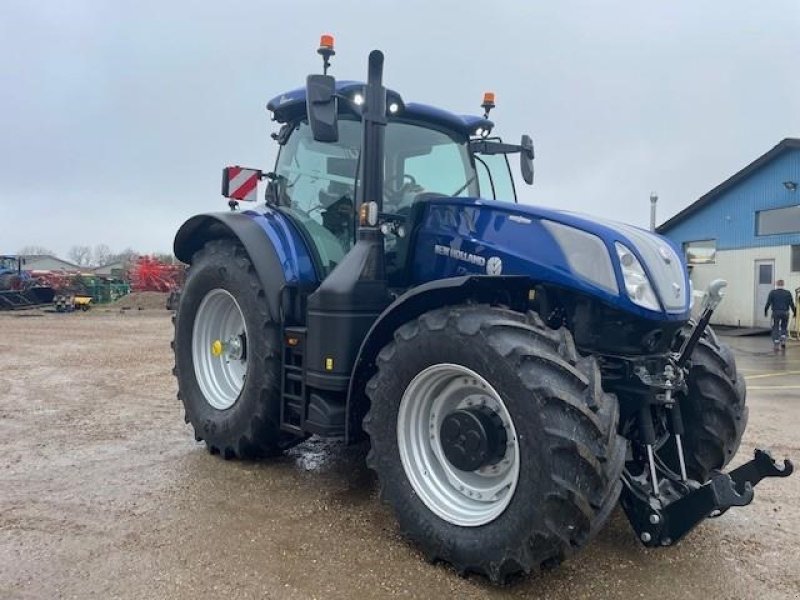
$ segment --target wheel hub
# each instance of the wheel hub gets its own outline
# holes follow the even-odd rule
[[[464,471],[473,471],[499,462],[504,456],[507,443],[506,431],[500,417],[488,407],[483,406],[454,411],[445,417],[440,427],[440,436],[443,453],[449,462],[458,469]]]
[[[504,400],[487,380],[467,367],[450,363],[438,363],[430,366],[419,372],[404,391],[398,412],[397,428],[398,448],[405,473],[413,489],[429,509],[441,518],[454,525],[476,527],[491,522],[505,510],[514,495],[520,472],[520,449],[514,424]]]
[[[197,383],[207,402],[216,410],[225,410],[234,405],[244,386],[247,370],[247,332],[243,313],[233,295],[225,289],[218,288],[209,291],[199,305],[195,317],[192,335],[192,359]]]

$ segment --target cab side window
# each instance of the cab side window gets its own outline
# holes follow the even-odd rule
[[[478,175],[480,187],[480,194],[482,198],[514,202],[516,197],[511,173],[507,158],[504,154],[488,155],[475,155],[475,165]]]
[[[279,204],[290,213],[303,228],[313,242],[322,264],[325,277],[339,262],[355,242],[355,184],[360,142],[360,127],[358,122],[344,120],[340,122],[340,139],[336,144],[318,142],[314,140],[309,126],[304,122],[299,123],[281,150],[276,167]]]

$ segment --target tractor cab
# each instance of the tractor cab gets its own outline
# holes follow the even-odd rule
[[[7,273],[14,273],[19,274],[21,271],[21,258],[15,256],[5,255],[0,257],[0,275]]]
[[[517,196],[507,154],[520,151],[526,163],[532,159],[532,148],[522,151],[520,146],[504,144],[500,138],[490,136],[494,124],[488,118],[488,108],[484,116],[462,116],[424,104],[404,103],[398,93],[388,90],[384,128],[383,188],[381,195],[381,219],[384,223],[387,270],[390,279],[404,267],[407,242],[403,240],[414,227],[415,206],[429,199],[462,197],[516,202]],[[318,253],[320,274],[323,279],[355,244],[357,229],[356,192],[358,188],[362,140],[361,112],[365,99],[363,82],[344,81],[333,83],[336,102],[336,134],[334,142],[315,134],[313,112],[309,113],[307,88],[296,89],[273,98],[267,106],[282,127],[274,137],[281,146],[274,172],[268,174],[267,203],[287,213],[302,227]],[[494,106],[494,94],[486,93],[483,106]]]
[[[16,290],[22,287],[24,275],[22,269],[22,264],[23,260],[20,256],[4,255],[0,257],[0,291],[11,290]]]

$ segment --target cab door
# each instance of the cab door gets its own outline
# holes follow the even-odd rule
[[[275,170],[276,178],[273,185],[276,191],[278,207],[299,229],[311,247],[310,251],[316,255],[320,280],[324,279],[341,261],[355,242],[355,190],[360,141],[360,124],[355,121],[341,120],[339,141],[335,143],[324,143],[315,141],[310,128],[306,122],[299,122],[280,151]]]

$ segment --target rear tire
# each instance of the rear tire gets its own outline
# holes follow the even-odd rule
[[[508,310],[486,306],[455,306],[431,311],[397,329],[393,341],[384,347],[377,358],[377,372],[366,387],[372,404],[363,424],[372,444],[367,463],[379,476],[382,499],[393,507],[403,533],[419,545],[429,560],[446,560],[460,573],[476,572],[487,576],[496,583],[512,575],[555,564],[586,544],[606,521],[619,496],[626,443],[617,433],[618,407],[615,396],[602,392],[600,374],[594,358],[579,358],[568,330],[551,331],[533,312],[527,316]],[[433,367],[464,367],[478,375],[498,394],[513,423],[518,445],[519,472],[511,497],[502,512],[475,526],[458,525],[439,515],[441,508],[431,503],[412,480],[402,459],[398,415],[403,404],[423,396],[404,396],[407,387]]]
[[[723,469],[735,455],[748,421],[748,409],[746,405],[746,388],[744,378],[737,372],[734,355],[730,347],[720,342],[709,328],[709,333],[700,340],[692,353],[687,381],[689,393],[678,396],[684,425],[683,448],[688,476],[702,483],[707,481],[714,471]],[[663,457],[669,467],[678,473],[679,465],[673,442],[670,442]]]
[[[172,346],[175,354],[175,374],[178,384],[178,397],[184,405],[186,421],[194,427],[196,440],[203,440],[212,454],[220,454],[225,458],[254,458],[275,455],[303,440],[279,429],[280,399],[281,334],[279,326],[269,318],[264,291],[246,251],[232,240],[212,240],[194,255],[177,313],[173,317],[175,336]],[[197,317],[209,314],[202,306],[210,298],[233,299],[243,321],[246,336],[241,338],[245,367],[238,383],[240,390],[236,396],[234,384],[226,380],[237,375],[209,368],[211,361],[198,363],[197,346],[193,344],[194,336],[204,331],[202,324],[196,326]],[[221,373],[227,395],[209,393],[216,383],[209,374]],[[204,380],[199,381],[195,365],[206,365]],[[207,352],[213,352],[210,343]]]

